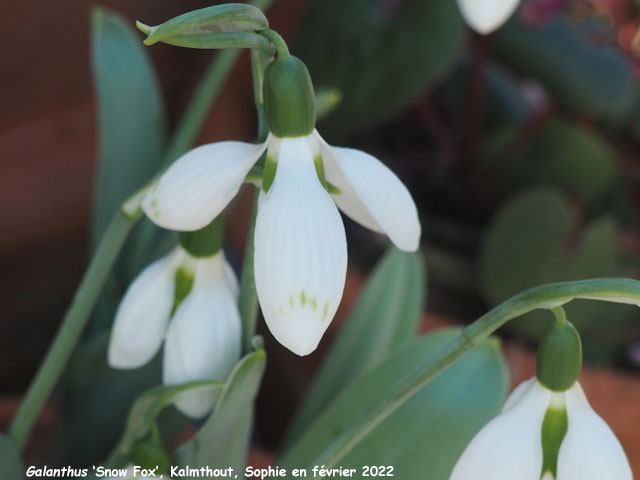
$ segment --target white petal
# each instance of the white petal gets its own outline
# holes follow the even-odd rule
[[[204,380],[215,380],[224,381],[240,357],[241,323],[237,305],[233,294],[227,283],[223,255],[219,254],[209,258],[198,260],[193,288],[177,309],[170,324],[165,343],[164,356],[163,381],[166,385],[179,384],[191,381]],[[217,392],[205,388],[186,391],[175,400],[176,407],[190,417],[199,418],[206,415],[212,408],[217,398]]]
[[[174,298],[174,278],[175,272],[185,254],[183,250],[178,247],[168,256],[158,260],[147,267],[140,273],[129,287],[122,300],[117,310],[111,334],[108,352],[108,363],[115,368],[136,368],[148,362],[160,348],[171,312]]]
[[[225,257],[224,267],[225,265],[225,271],[227,283],[233,294],[237,300],[239,293],[239,282],[234,270],[232,266],[228,262]]]
[[[530,386],[537,378],[533,377],[524,381],[517,386],[511,393],[508,397],[503,406],[502,411],[503,412],[510,410],[513,406],[517,404],[518,402],[526,392]]]
[[[545,413],[549,404],[550,392],[537,382],[532,382],[516,404],[487,424],[474,438],[463,453],[450,476],[450,480],[539,480],[542,466],[541,430]]]
[[[609,427],[593,410],[589,404],[580,386],[577,382],[566,394],[566,405],[568,420],[568,429],[559,451],[557,474],[557,480],[632,480],[632,473],[627,458],[621,445]]]
[[[408,251],[418,250],[421,230],[416,206],[407,188],[389,168],[373,156],[359,150],[329,146],[317,133],[316,135],[321,141],[324,164],[327,180],[340,189],[341,193],[333,195],[335,202],[346,215],[368,228],[380,233],[384,231],[398,248]]]
[[[164,228],[181,231],[193,231],[204,227],[219,215],[237,193],[241,186],[246,175],[265,149],[267,144],[256,145],[242,142],[226,141],[200,146],[188,152],[177,160],[160,178],[151,188],[143,201],[142,206],[148,217],[155,223]]]
[[[473,30],[482,34],[487,34],[495,30],[504,24],[514,12],[519,4],[519,0],[458,0],[459,7],[465,20]]]
[[[305,138],[282,139],[274,183],[262,200],[259,206],[255,232],[255,273],[258,296],[265,320],[273,336],[283,345],[298,355],[306,355],[314,351],[336,312],[341,299],[345,281],[347,262],[346,236],[340,215],[330,196],[321,185],[317,177],[309,144]]]

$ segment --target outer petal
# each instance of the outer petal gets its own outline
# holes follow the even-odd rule
[[[112,367],[124,369],[129,368],[136,368],[148,362],[160,348],[171,312],[174,296],[174,277],[175,271],[184,255],[184,251],[178,247],[168,256],[158,260],[144,269],[129,287],[118,308],[112,330],[108,351],[108,362]]]
[[[345,279],[347,263],[346,238],[342,221],[334,203],[317,178],[310,147],[306,138],[282,139],[274,182],[260,203],[255,230],[255,270],[257,293],[265,320],[271,332],[278,341],[293,352],[302,356],[313,352],[331,321],[341,300]]]
[[[519,402],[519,401],[536,379],[537,378],[533,377],[519,384],[511,393],[506,400],[503,406],[502,411],[503,413],[509,410]]]
[[[550,392],[537,382],[533,382],[512,407],[491,421],[475,436],[458,461],[449,480],[539,480],[543,459],[541,443],[541,432],[543,419],[549,404]]]
[[[148,217],[161,227],[181,231],[193,231],[204,227],[218,216],[239,190],[246,175],[265,149],[267,144],[256,145],[242,142],[227,141],[200,146],[188,152],[177,160],[160,178],[157,183],[153,185],[143,201],[142,206]]]
[[[558,480],[632,480],[632,473],[625,452],[617,439],[607,424],[593,410],[589,404],[580,386],[577,382],[566,394],[566,407],[568,419],[568,430],[560,448],[558,460],[557,475]]]
[[[193,288],[189,294],[177,309],[171,322],[165,342],[163,380],[168,385],[200,380],[225,380],[240,357],[241,325],[237,306],[234,296],[227,283],[223,254],[219,254],[207,259],[198,260]],[[217,398],[216,393],[204,388],[186,392],[176,399],[175,406],[190,417],[199,418],[206,415],[212,408]]]
[[[517,8],[520,0],[457,0],[463,16],[470,27],[479,33],[483,34],[487,34],[495,30],[505,23]]]
[[[333,198],[342,211],[352,219],[377,232],[384,232],[399,249],[410,251],[418,250],[421,230],[416,206],[407,188],[391,170],[376,158],[362,151],[348,148],[331,147],[321,140],[323,157],[327,180],[341,190],[341,194],[334,194]]]

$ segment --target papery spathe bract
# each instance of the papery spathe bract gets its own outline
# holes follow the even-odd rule
[[[490,33],[504,24],[517,8],[521,0],[457,0],[463,16],[470,27],[479,33],[484,34]]]
[[[526,480],[633,480],[627,458],[619,442],[606,424],[593,410],[588,403],[578,382],[565,392],[552,392],[532,378],[514,390],[501,414],[486,425],[474,438],[464,451],[453,470],[449,480],[511,480],[515,478]],[[556,471],[543,470],[544,459],[542,439],[543,422],[548,412],[565,412],[568,420],[566,433],[561,440]]]

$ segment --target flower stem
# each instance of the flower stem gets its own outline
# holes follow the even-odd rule
[[[242,322],[242,340],[243,352],[250,352],[252,349],[252,341],[256,328],[258,309],[258,303],[255,283],[254,266],[254,235],[259,193],[260,189],[255,189],[249,226],[245,247],[240,282],[239,309]]]
[[[56,336],[38,370],[23,401],[10,426],[8,433],[18,449],[23,449],[31,432],[40,412],[64,369],[91,313],[112,266],[127,236],[140,216],[130,217],[118,210],[107,228],[100,242]]]
[[[254,195],[243,259],[240,283],[239,308],[242,321],[242,337],[243,352],[248,352],[252,350],[252,341],[256,328],[258,309],[258,304],[254,271],[254,235],[260,189],[255,189]],[[252,51],[251,58],[254,99],[258,117],[258,130],[257,135],[259,143],[265,141],[269,132],[266,124],[262,94],[262,88],[264,69],[272,57],[272,52]]]
[[[289,56],[290,54],[288,47],[286,43],[280,34],[274,30],[270,29],[267,29],[257,32],[258,33],[271,41],[274,45],[278,53],[278,56],[284,57],[285,56]]]
[[[628,279],[611,279],[603,278],[550,284],[532,288],[513,297],[496,307],[462,330],[456,339],[441,351],[416,368],[397,383],[395,387],[371,408],[360,415],[350,426],[345,428],[309,465],[323,465],[328,469],[337,466],[354,447],[387,418],[440,373],[475,347],[505,323],[530,311],[537,309],[552,309],[575,298],[584,298],[640,305],[640,281]],[[279,464],[286,467],[289,460],[285,457]]]

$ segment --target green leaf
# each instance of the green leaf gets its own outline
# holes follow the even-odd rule
[[[617,275],[623,272],[628,275],[628,261],[623,261],[618,244],[618,230],[614,221],[608,217],[601,217],[580,228],[567,198],[555,191],[543,187],[522,192],[504,204],[490,223],[480,252],[480,272],[481,290],[489,305],[497,305],[517,292],[545,283]],[[599,361],[616,354],[616,346],[630,341],[630,329],[637,307],[579,300],[566,306],[567,317],[583,335],[585,358],[590,361]],[[507,326],[530,340],[537,340],[553,317],[547,312],[533,312]],[[605,320],[607,335],[602,334],[602,324]]]
[[[496,33],[494,45],[497,55],[521,74],[540,80],[552,95],[554,100],[572,111],[612,120],[625,116],[635,103],[638,95],[631,64],[620,49],[606,43],[592,40],[596,35],[586,22],[575,22],[559,14],[543,26],[525,26],[515,18]]]
[[[200,382],[191,382],[180,385],[170,386],[160,386],[149,390],[139,397],[130,410],[126,426],[118,445],[110,457],[111,461],[117,458],[128,458],[137,442],[144,439],[151,431],[160,412],[169,405],[183,392],[194,389],[222,390],[225,383],[214,381],[202,381]]]
[[[92,238],[94,246],[101,236],[107,223],[122,201],[147,182],[156,171],[160,163],[165,140],[166,116],[158,83],[149,60],[136,33],[121,16],[101,7],[94,7],[92,11],[92,54],[93,74],[98,106],[99,144],[98,166],[96,172],[93,211]]]
[[[363,465],[390,465],[394,467],[394,478],[409,479],[423,478],[427,471],[429,480],[447,480],[457,459],[477,431],[500,411],[507,384],[507,373],[497,340],[487,340],[431,381],[372,431],[339,463],[343,468],[357,468],[359,475]],[[399,380],[449,344],[458,334],[459,330],[442,330],[415,341],[365,376],[356,381],[323,412],[278,464],[289,469],[293,467],[307,467],[329,442],[356,418],[393,390]]]
[[[10,439],[4,434],[0,434],[0,478],[4,480],[23,480],[25,477],[25,470],[19,453]]]
[[[251,32],[268,28],[269,23],[263,12],[255,6],[238,3],[230,3],[203,8],[182,14],[167,21],[158,26],[152,27],[137,22],[138,28],[149,36],[144,42],[145,45],[152,45],[158,42],[171,43],[172,37],[181,36],[198,36],[223,33]]]
[[[441,80],[457,59],[462,50],[465,29],[456,4],[448,0],[411,0],[402,4],[395,13],[389,13],[389,2],[382,0],[315,0],[310,6],[301,23],[295,49],[296,54],[308,65],[315,87],[338,88],[344,96],[340,106],[320,123],[320,131],[328,137],[344,134],[384,122],[408,107],[414,98],[424,93],[436,82]]]
[[[523,186],[538,183],[545,183],[557,186],[579,198],[586,206],[594,208],[600,205],[613,188],[618,172],[615,155],[611,148],[596,134],[584,128],[553,117],[523,145],[518,145],[521,130],[518,125],[512,124],[499,129],[484,142],[480,161],[483,168],[497,173],[496,188],[498,195],[503,196]]]
[[[174,463],[182,467],[187,466],[195,468],[206,466],[213,468],[224,468],[233,467],[237,473],[243,471],[246,458],[251,427],[253,403],[259,389],[266,363],[266,356],[263,349],[259,349],[245,356],[232,372],[227,382],[212,414],[196,435],[177,449],[174,458]]]
[[[415,337],[424,307],[425,284],[423,263],[419,254],[403,252],[391,246],[370,277],[353,309],[326,357],[307,394],[290,428],[285,445],[292,442],[345,387],[388,357],[390,353]]]
[[[258,34],[243,32],[221,32],[223,33],[174,35],[163,40],[163,43],[175,46],[199,49],[222,49],[235,48],[268,49],[270,45],[269,41],[264,37]]]

